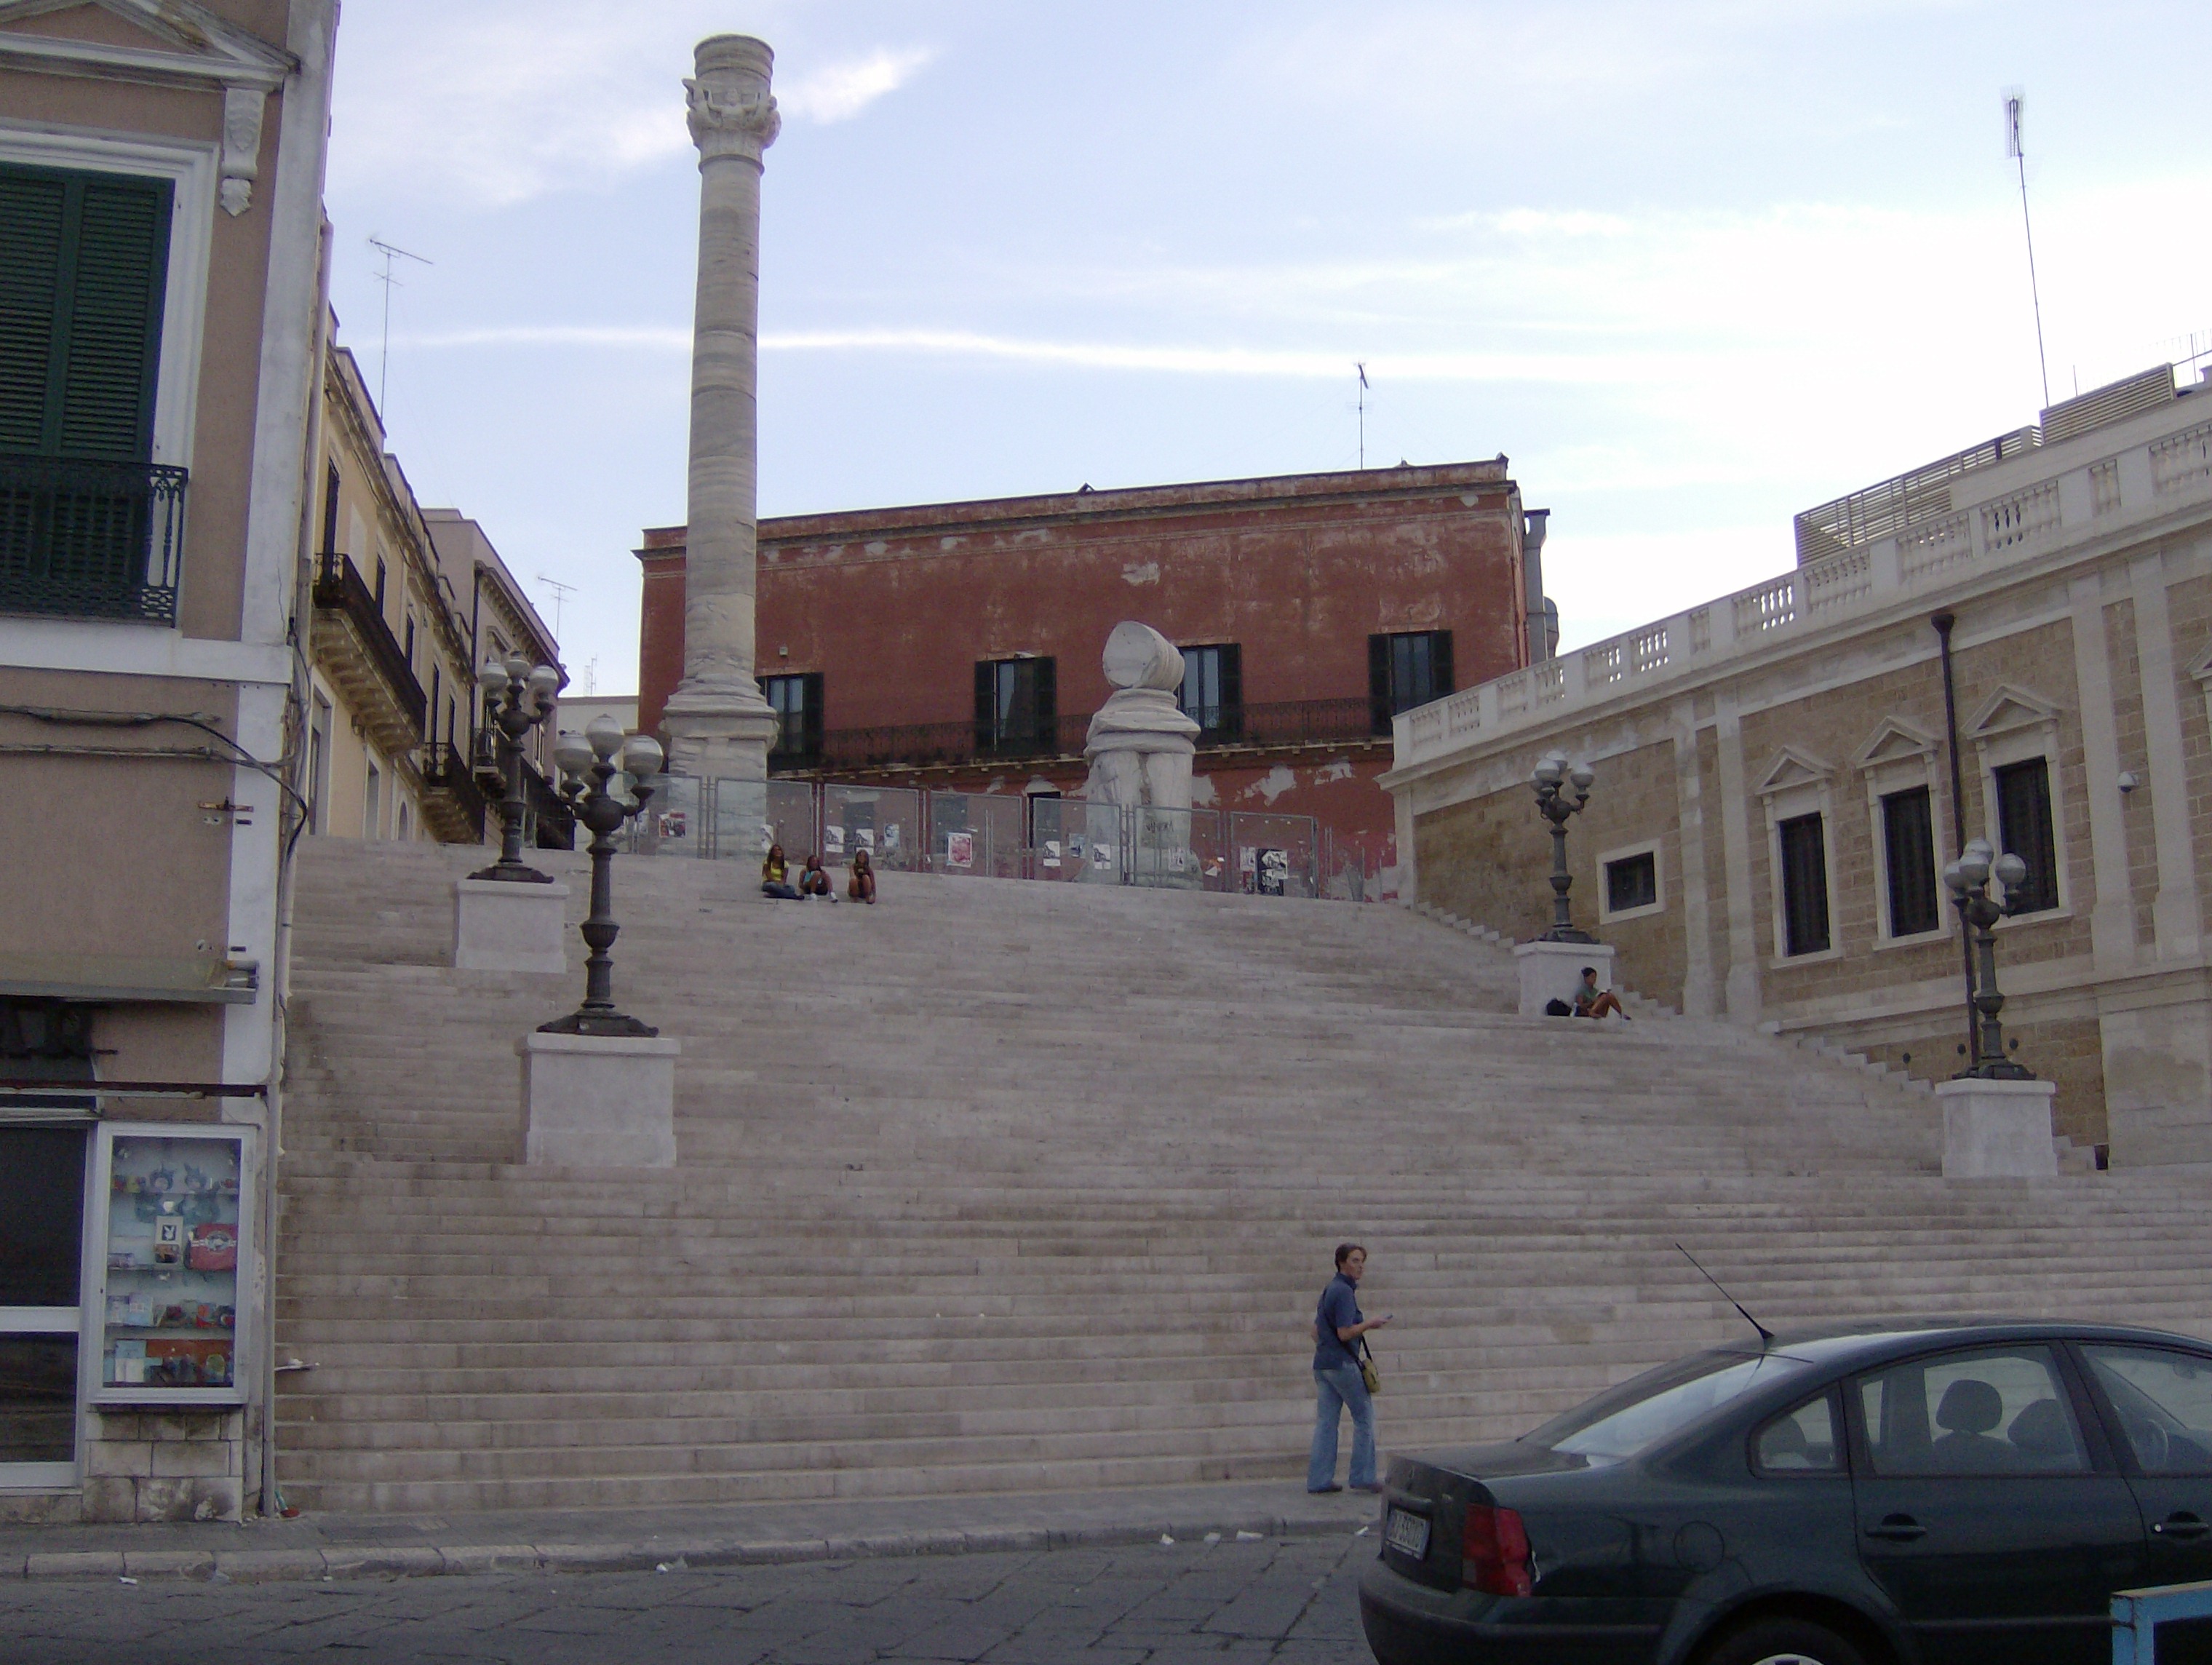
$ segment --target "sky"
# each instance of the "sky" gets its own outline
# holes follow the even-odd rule
[[[1366,364],[1365,463],[1507,458],[1527,507],[1552,509],[1545,572],[1568,647],[1591,642],[1786,569],[1795,513],[2035,419],[2044,400],[2016,166],[2006,155],[2002,95],[2025,92],[2026,175],[2051,399],[2212,346],[2212,144],[2198,67],[2212,57],[2212,9],[2187,4],[1687,0],[1670,3],[1199,0],[1081,7],[1018,0],[349,0],[341,27],[327,199],[336,234],[333,301],[418,496],[477,517],[559,633],[575,688],[635,690],[640,529],[683,521],[698,184],[681,86],[701,36],[748,32],[772,45],[783,128],[763,179],[760,489],[763,515],[1352,468],[1364,455],[1355,363]],[[372,236],[409,251],[388,289]]]

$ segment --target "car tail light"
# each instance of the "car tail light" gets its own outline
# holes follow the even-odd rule
[[[1465,1585],[1489,1594],[1507,1596],[1528,1596],[1533,1591],[1533,1575],[1529,1545],[1523,1521],[1516,1510],[1471,1504],[1466,1511],[1462,1545],[1462,1581]]]

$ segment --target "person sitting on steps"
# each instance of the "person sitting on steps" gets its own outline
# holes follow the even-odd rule
[[[811,854],[805,860],[798,886],[801,897],[820,897],[836,901],[834,891],[819,854]]]
[[[774,899],[799,899],[799,892],[788,883],[787,859],[781,844],[771,844],[762,867],[762,887],[763,896]]]
[[[872,904],[876,902],[876,879],[869,853],[865,848],[855,851],[851,862],[849,872],[848,895],[851,900]]]
[[[1626,1021],[1632,1021],[1614,992],[1609,989],[1601,990],[1596,987],[1596,968],[1587,966],[1582,969],[1582,982],[1576,993],[1573,1003],[1574,1016],[1600,1019],[1609,1013],[1618,1014]]]

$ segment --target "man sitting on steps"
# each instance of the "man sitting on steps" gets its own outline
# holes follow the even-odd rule
[[[1609,1013],[1618,1013],[1626,1021],[1632,1021],[1615,993],[1609,989],[1601,990],[1596,987],[1596,968],[1585,966],[1582,970],[1582,983],[1576,993],[1573,1003],[1574,1016],[1600,1019]]]

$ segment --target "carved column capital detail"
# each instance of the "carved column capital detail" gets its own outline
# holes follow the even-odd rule
[[[687,116],[691,137],[704,158],[739,154],[757,161],[780,134],[781,118],[775,97],[766,94],[749,97],[736,89],[713,86],[702,79],[686,78]]]
[[[221,143],[219,201],[225,212],[234,217],[244,213],[252,203],[252,183],[257,176],[267,89],[259,87],[234,85],[225,88]]]

